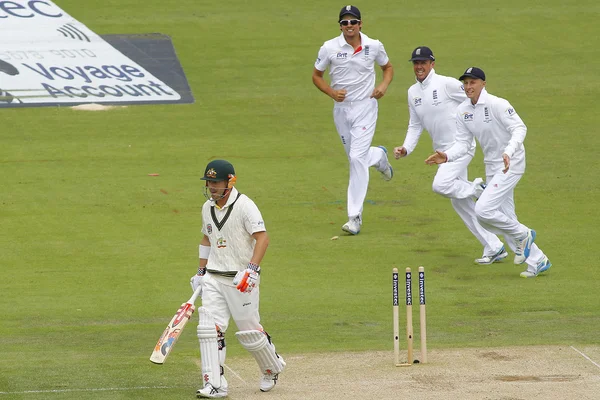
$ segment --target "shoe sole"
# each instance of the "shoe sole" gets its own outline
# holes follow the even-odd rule
[[[475,264],[482,265],[490,265],[494,263],[500,262],[505,259],[508,255],[508,254],[505,250],[505,252],[495,257],[492,261],[488,262],[479,262],[480,259],[476,259],[475,262]]]
[[[343,227],[342,226],[342,230],[345,232],[349,233],[353,235],[358,235],[360,232],[360,230],[355,232],[347,228]]]
[[[532,278],[536,277],[540,274],[549,270],[549,269],[552,265],[549,261],[534,275],[526,271],[520,274],[520,277],[525,278]]]

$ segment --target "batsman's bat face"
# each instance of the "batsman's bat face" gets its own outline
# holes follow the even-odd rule
[[[165,329],[159,339],[150,358],[151,361],[158,364],[163,364],[170,353],[187,322],[195,310],[195,305],[188,303],[184,303],[179,309]]]

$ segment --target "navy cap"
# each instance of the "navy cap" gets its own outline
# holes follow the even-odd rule
[[[476,67],[469,67],[459,79],[461,81],[468,77],[473,78],[480,79],[484,81],[486,80],[485,72],[481,69]]]
[[[431,49],[425,46],[420,46],[415,49],[412,53],[412,58],[408,61],[427,60],[435,61],[435,58]]]
[[[359,19],[361,19],[361,14],[358,8],[356,7],[351,5],[347,5],[342,8],[339,14],[339,20],[342,20],[343,16],[346,15],[351,15]]]

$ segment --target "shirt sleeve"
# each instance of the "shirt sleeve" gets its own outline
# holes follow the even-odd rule
[[[461,81],[453,78],[448,78],[445,86],[447,94],[451,99],[455,101],[459,104],[466,100],[467,97],[464,91],[464,86]]]
[[[319,51],[318,54],[317,58],[314,65],[317,70],[321,71],[325,71],[329,65],[331,63],[330,62],[327,50],[325,46],[322,46]]]
[[[257,232],[267,231],[266,229],[263,218],[258,208],[254,202],[249,198],[245,208],[245,214],[244,223],[246,231],[251,235]]]
[[[447,161],[450,162],[455,160],[461,157],[467,153],[469,149],[472,145],[474,139],[473,135],[467,128],[463,120],[463,116],[459,109],[456,115],[456,133],[455,140],[452,146],[445,152],[447,156]]]
[[[496,107],[494,111],[499,117],[501,124],[510,132],[511,136],[507,146],[503,152],[510,157],[512,157],[516,151],[522,147],[527,131],[526,126],[522,120],[508,101],[503,101]]]
[[[422,124],[419,117],[416,112],[413,105],[409,93],[408,100],[409,118],[409,122],[407,131],[403,146],[406,150],[408,155],[413,152],[417,145],[423,130]]]
[[[379,42],[378,41],[379,46],[379,50],[376,57],[376,61],[379,66],[383,66],[387,64],[389,62],[389,58],[384,47],[383,43]]]

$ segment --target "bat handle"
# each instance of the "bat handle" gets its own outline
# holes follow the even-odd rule
[[[191,297],[188,301],[187,303],[194,304],[196,300],[200,295],[202,291],[202,285],[199,285],[196,289]]]

